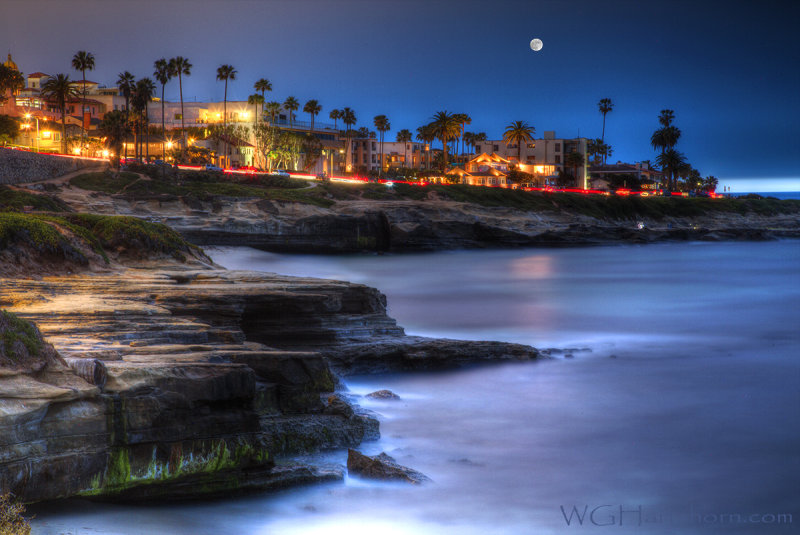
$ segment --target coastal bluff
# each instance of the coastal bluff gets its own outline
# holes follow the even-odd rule
[[[80,496],[119,500],[184,499],[343,478],[343,468],[297,461],[294,456],[325,449],[353,447],[379,436],[378,421],[346,396],[331,394],[340,388],[340,374],[436,368],[483,360],[530,360],[540,356],[532,347],[494,342],[466,342],[408,337],[386,312],[386,298],[376,289],[352,283],[260,273],[162,266],[157,269],[125,269],[115,272],[46,277],[39,280],[0,278],[0,306],[16,324],[33,325],[47,356],[33,365],[5,360],[0,367],[0,489],[28,502]]]
[[[0,184],[16,184],[59,177],[72,172],[88,168],[108,168],[108,163],[95,160],[73,157],[63,157],[4,148],[0,147]]]

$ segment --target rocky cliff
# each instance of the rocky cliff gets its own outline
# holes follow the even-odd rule
[[[377,420],[333,393],[340,373],[436,367],[482,359],[530,359],[539,356],[533,348],[501,343],[472,343],[407,337],[385,311],[385,297],[375,289],[349,283],[244,272],[183,269],[171,271],[132,269],[122,272],[47,278],[43,280],[0,279],[0,306],[36,324],[53,349],[37,366],[17,366],[7,361],[0,368],[0,487],[30,502],[79,495],[118,499],[178,498],[264,488],[342,477],[342,469],[291,462],[292,455],[321,449],[350,447],[378,436]]]

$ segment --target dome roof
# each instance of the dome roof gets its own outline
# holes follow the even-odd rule
[[[7,67],[18,71],[19,70],[16,64],[12,59],[12,57],[10,53],[8,53],[8,57],[7,61],[2,64]]]

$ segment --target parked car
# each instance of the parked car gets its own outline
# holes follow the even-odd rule
[[[212,171],[221,172],[224,170],[223,169],[219,167],[212,164],[206,164],[205,166],[205,170],[208,171]]]
[[[248,174],[254,174],[259,170],[254,166],[242,166],[237,169],[236,170],[247,173]]]
[[[279,169],[273,171],[272,174],[275,175],[285,178],[289,178],[290,177],[290,173],[288,171]]]

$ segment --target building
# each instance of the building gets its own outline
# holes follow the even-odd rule
[[[490,186],[508,188],[514,187],[514,182],[507,177],[512,167],[512,162],[494,153],[491,154],[483,153],[468,161],[463,167],[456,167],[446,173],[451,177],[457,177],[456,181],[459,183],[476,186]],[[431,180],[437,183],[438,180]]]
[[[577,169],[577,187],[587,188],[588,138],[576,138],[572,139],[556,138],[554,131],[544,131],[542,139],[535,139],[519,148],[516,143],[507,143],[502,140],[489,140],[475,143],[475,149],[476,153],[494,154],[518,166],[521,171],[527,172],[547,180],[556,179],[559,169],[574,174],[574,170],[565,165],[567,155],[575,151],[583,157],[584,165]],[[519,151],[519,161],[517,161]]]
[[[645,189],[656,186],[663,178],[663,173],[650,167],[650,161],[644,161],[644,162],[630,163],[617,162],[616,164],[608,165],[593,165],[587,168],[590,175],[590,184],[593,189],[609,189],[610,177],[623,178],[623,185],[630,186],[639,186]],[[630,177],[630,183],[626,184],[624,182],[625,177]]]
[[[196,142],[197,146],[208,148],[216,153],[215,163],[221,167],[228,168],[232,167],[253,166],[255,155],[255,147],[247,141],[234,137],[223,135],[215,137],[203,139]]]
[[[381,166],[381,144],[378,139],[368,138],[358,138],[352,140],[351,149],[351,157],[350,161],[353,169],[378,172],[382,167],[384,171],[391,168],[396,169],[402,168],[421,169],[427,165],[426,150],[426,145],[418,142],[383,141],[383,166]]]

